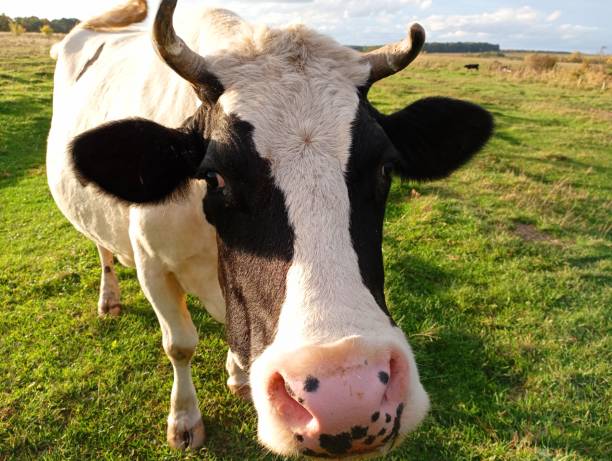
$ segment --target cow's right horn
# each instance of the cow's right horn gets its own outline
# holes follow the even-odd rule
[[[208,69],[205,58],[200,55],[189,48],[181,38],[177,36],[173,24],[173,17],[177,2],[177,0],[162,0],[156,16],[153,31],[153,41],[156,49],[161,58],[176,72],[183,78],[199,88],[212,90],[218,98],[222,91],[221,86],[217,78]],[[211,88],[201,88],[203,87],[213,87]]]
[[[416,23],[411,26],[408,36],[403,41],[387,45],[373,51],[364,54],[365,59],[371,63],[371,69],[370,82],[374,83],[392,75],[406,68],[419,54],[425,42],[425,30],[421,25]]]

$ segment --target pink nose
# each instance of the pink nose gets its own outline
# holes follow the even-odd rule
[[[404,360],[391,354],[385,354],[385,358],[380,358],[375,361],[355,358],[348,363],[326,363],[322,370],[296,374],[286,370],[278,371],[270,381],[269,394],[271,402],[283,422],[293,433],[300,452],[304,455],[334,457],[370,452],[383,445],[394,442],[399,432],[406,392],[408,367]]]

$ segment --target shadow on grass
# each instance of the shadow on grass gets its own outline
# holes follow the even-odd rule
[[[0,142],[0,188],[10,187],[18,183],[33,170],[45,164],[45,153],[46,139],[50,126],[50,119],[47,115],[43,115],[50,107],[51,101],[43,101],[27,97],[22,97],[0,105],[0,119],[19,119],[19,124],[8,123],[0,132],[4,138]]]

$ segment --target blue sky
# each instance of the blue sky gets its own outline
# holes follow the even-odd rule
[[[233,10],[250,20],[275,25],[302,22],[335,38],[344,44],[378,44],[397,40],[403,36],[408,24],[417,21],[427,28],[429,41],[486,41],[500,44],[502,48],[539,49],[565,51],[599,52],[602,46],[608,47],[607,52],[612,54],[612,0],[528,0],[522,1],[496,0],[295,0],[260,1],[255,0],[179,0],[179,8],[196,5],[209,6],[222,6]],[[95,1],[75,0],[0,0],[0,11],[12,16],[34,15],[52,18],[67,16],[82,19],[122,2],[119,0],[99,0]],[[151,0],[150,4],[155,7],[160,0]]]

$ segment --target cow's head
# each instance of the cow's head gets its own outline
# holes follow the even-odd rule
[[[393,176],[428,181],[446,176],[469,160],[490,138],[493,124],[490,114],[474,104],[443,98],[423,99],[390,116],[380,114],[366,98],[371,84],[404,68],[416,57],[424,42],[424,30],[416,24],[405,41],[364,55],[300,26],[283,29],[252,28],[223,10],[208,15],[207,30],[224,31],[227,45],[201,57],[176,36],[171,22],[176,0],[163,0],[154,27],[155,46],[166,63],[193,86],[202,104],[195,114],[176,130],[145,120],[128,120],[105,125],[79,136],[73,143],[74,164],[80,176],[123,200],[136,203],[154,203],[181,196],[180,191],[192,180],[204,179],[208,185],[202,211],[218,233],[219,277],[227,305],[227,332],[231,349],[245,371],[249,371],[252,396],[258,413],[260,441],[276,453],[334,457],[388,449],[398,442],[424,418],[429,406],[410,346],[401,330],[393,324],[385,303],[382,246],[382,226],[388,192]]]

